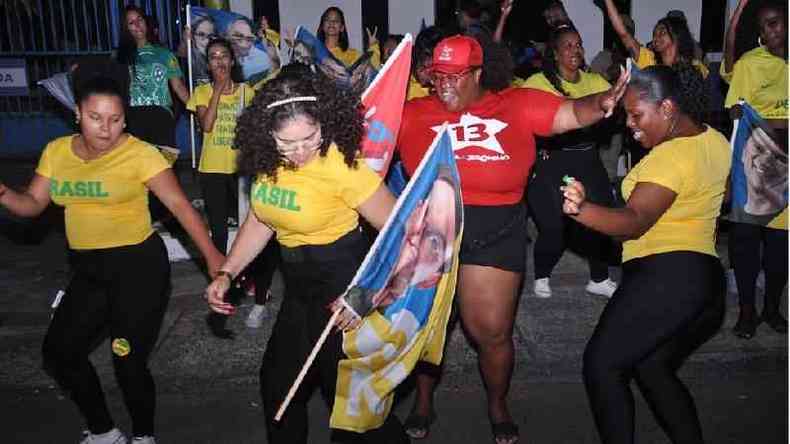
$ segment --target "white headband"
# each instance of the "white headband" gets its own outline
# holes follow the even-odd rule
[[[273,102],[267,105],[265,109],[270,109],[279,106],[295,102],[316,102],[318,97],[312,96],[298,96]]]

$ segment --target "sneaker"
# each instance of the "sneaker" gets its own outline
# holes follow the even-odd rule
[[[268,316],[267,310],[265,305],[261,305],[255,304],[251,310],[245,322],[246,326],[250,328],[259,328],[262,326],[263,320],[267,318]]]
[[[128,440],[118,428],[114,428],[109,431],[102,434],[93,434],[88,431],[83,431],[83,438],[80,442],[80,444],[127,444]]]
[[[589,281],[584,289],[589,293],[606,297],[611,298],[617,288],[617,283],[613,281],[609,278],[599,282]]]
[[[535,278],[533,292],[535,297],[540,298],[547,298],[551,297],[552,293],[549,283],[549,277],[536,279]]]
[[[142,436],[140,437],[134,437],[132,441],[133,444],[156,444],[156,442],[153,436]]]

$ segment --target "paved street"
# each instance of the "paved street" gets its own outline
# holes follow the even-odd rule
[[[276,278],[268,318],[261,329],[247,329],[243,321],[253,301],[245,300],[238,316],[227,323],[236,339],[221,339],[212,335],[205,323],[207,309],[201,295],[207,281],[193,262],[174,263],[172,296],[156,350],[150,361],[158,386],[157,437],[159,443],[264,443],[265,439],[257,391],[257,371],[282,293],[282,283]],[[74,407],[41,369],[40,345],[49,320],[51,299],[69,278],[59,211],[50,211],[39,222],[16,221],[0,210],[0,410],[3,426],[2,443],[76,443],[83,425]],[[517,362],[511,392],[512,410],[521,430],[522,443],[598,443],[581,380],[581,352],[607,300],[585,294],[586,263],[567,252],[552,277],[553,298],[536,300],[530,293],[533,277],[528,273],[516,321]],[[728,294],[728,315],[721,331],[690,358],[680,373],[695,395],[708,443],[788,443],[788,413],[787,338],[761,326],[751,341],[737,340],[730,331],[736,316],[736,295]],[[492,443],[474,353],[457,325],[448,341],[443,382],[436,394],[438,419],[425,443]],[[108,344],[104,342],[92,356],[119,426],[127,432],[131,429],[113,375]],[[641,398],[637,393],[637,443],[668,443]],[[318,396],[313,397],[310,443],[330,442],[326,426],[329,414]],[[0,165],[0,180],[23,184],[30,172],[30,164]],[[404,419],[411,405],[411,392],[405,386],[395,410]],[[188,174],[181,174],[189,195],[197,196]],[[724,235],[719,251],[726,252]]]

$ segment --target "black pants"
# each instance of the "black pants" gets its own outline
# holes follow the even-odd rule
[[[237,213],[238,201],[238,188],[236,175],[232,174],[212,173],[199,173],[200,181],[209,227],[214,245],[224,255],[228,249],[228,228],[227,221],[228,217]]]
[[[92,433],[103,433],[110,430],[113,426],[99,379],[89,359],[89,354],[109,330],[113,353],[113,363],[117,380],[132,421],[134,436],[154,435],[155,385],[147,364],[148,358],[155,344],[169,297],[170,266],[166,249],[160,237],[154,234],[140,244],[115,248],[73,252],[74,275],[66,290],[66,294],[55,312],[43,343],[43,355],[45,367],[76,403]]]
[[[744,223],[732,223],[729,228],[728,245],[730,262],[734,271],[741,305],[755,305],[755,285],[758,274],[762,268],[765,272],[765,289],[763,314],[770,315],[778,313],[783,290],[788,280],[788,231]]]
[[[331,244],[324,246],[310,246],[294,248],[282,248],[282,271],[285,282],[285,296],[264,355],[260,372],[261,392],[264,412],[267,423],[267,437],[270,444],[298,444],[307,442],[307,403],[317,385],[330,408],[334,401],[338,361],[344,357],[342,350],[342,334],[332,331],[280,422],[274,422],[274,416],[305,361],[331,316],[327,305],[344,292],[367,252],[368,243],[361,231],[356,229]],[[371,443],[400,443],[409,441],[395,415],[390,415],[383,427],[352,438]]]
[[[687,357],[718,330],[723,319],[725,283],[723,269],[718,258],[695,252],[670,252],[631,260],[623,264],[623,280],[604,310],[584,353],[584,380],[591,408],[603,444],[630,444],[634,442],[634,401],[629,382],[634,378],[659,423],[673,443],[703,443],[701,428],[692,396],[675,373]]]
[[[549,277],[562,255],[568,244],[572,244],[574,250],[588,258],[591,280],[598,282],[609,278],[608,262],[613,250],[612,242],[608,237],[585,227],[566,216],[562,210],[563,197],[560,190],[563,176],[568,175],[583,183],[590,201],[605,206],[613,206],[613,200],[610,183],[606,171],[601,162],[598,150],[593,148],[585,150],[551,150],[548,159],[539,159],[535,167],[535,171],[528,187],[527,198],[531,214],[538,230],[538,235],[534,247],[534,273],[536,279]]]
[[[276,239],[272,238],[264,249],[253,261],[248,267],[247,272],[253,280],[255,284],[255,304],[262,305],[266,302],[266,296],[271,286],[274,273],[280,266],[280,247]]]

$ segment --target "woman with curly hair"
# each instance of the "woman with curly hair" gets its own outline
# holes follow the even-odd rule
[[[731,154],[727,138],[702,122],[707,99],[699,92],[704,80],[695,68],[684,65],[676,68],[656,66],[634,73],[624,98],[627,123],[637,141],[650,151],[624,179],[621,190],[627,200],[625,208],[610,208],[588,201],[583,183],[571,180],[564,188],[563,210],[579,223],[605,234],[623,240],[623,281],[605,308],[585,349],[583,372],[588,397],[601,440],[605,444],[634,442],[634,401],[629,382],[634,379],[659,423],[673,443],[703,444],[701,427],[693,398],[676,373],[686,358],[719,329],[724,315],[724,272],[715,247],[715,231],[731,162]]]
[[[234,306],[222,300],[234,279],[275,235],[281,246],[281,269],[285,282],[285,296],[265,352],[260,373],[261,392],[269,443],[305,443],[307,439],[307,402],[317,384],[329,405],[334,401],[338,361],[343,358],[341,334],[335,332],[329,336],[293,400],[280,421],[273,420],[278,408],[332,314],[335,298],[343,293],[364,258],[369,246],[359,224],[360,215],[378,230],[383,226],[395,202],[379,176],[358,159],[363,133],[363,118],[359,98],[351,93],[338,90],[324,79],[309,72],[296,71],[270,81],[256,95],[251,106],[238,119],[235,146],[240,150],[239,173],[258,175],[251,189],[252,210],[243,225],[218,276],[205,291],[212,310],[224,314],[233,314]],[[381,427],[361,435],[364,442],[387,443],[408,442],[399,422],[392,414]],[[349,313],[342,313],[337,324],[339,330],[352,324]]]
[[[530,183],[528,195],[529,208],[539,232],[534,249],[534,296],[544,298],[551,297],[550,275],[560,259],[570,239],[576,245],[589,261],[590,279],[585,288],[588,293],[610,297],[616,289],[616,283],[609,278],[607,258],[611,250],[611,243],[607,237],[588,230],[564,216],[562,210],[562,197],[557,186],[565,175],[570,175],[586,183],[595,202],[604,205],[613,205],[610,183],[598,151],[598,142],[601,138],[600,133],[605,130],[600,124],[541,140],[538,159]],[[611,86],[600,74],[585,72],[584,48],[578,31],[570,25],[564,24],[551,30],[542,71],[529,77],[523,86],[541,90],[563,97],[577,98],[607,90]]]
[[[606,12],[615,31],[631,57],[640,69],[655,65],[662,65],[673,66],[681,62],[692,65],[699,70],[704,79],[708,77],[709,70],[702,62],[695,57],[695,43],[690,31],[685,17],[672,14],[666,16],[658,21],[654,27],[651,48],[642,45],[631,33],[626,26],[613,0],[605,0]]]
[[[473,37],[458,35],[443,39],[434,49],[432,63],[434,95],[409,101],[405,106],[397,145],[407,174],[413,174],[436,133],[434,129],[448,122],[460,175],[466,225],[460,249],[457,296],[460,318],[468,334],[477,347],[479,365],[487,394],[487,411],[496,444],[513,444],[519,440],[518,428],[508,409],[507,396],[515,359],[512,335],[520,286],[526,264],[527,237],[526,210],[523,199],[529,172],[535,160],[535,136],[550,136],[593,124],[611,112],[624,88],[627,75],[623,74],[614,88],[578,99],[565,99],[554,94],[527,88],[510,88],[513,64],[508,51],[483,32]],[[406,423],[407,432],[414,438],[425,438],[435,417],[432,398],[437,375],[418,373],[415,406]]]

